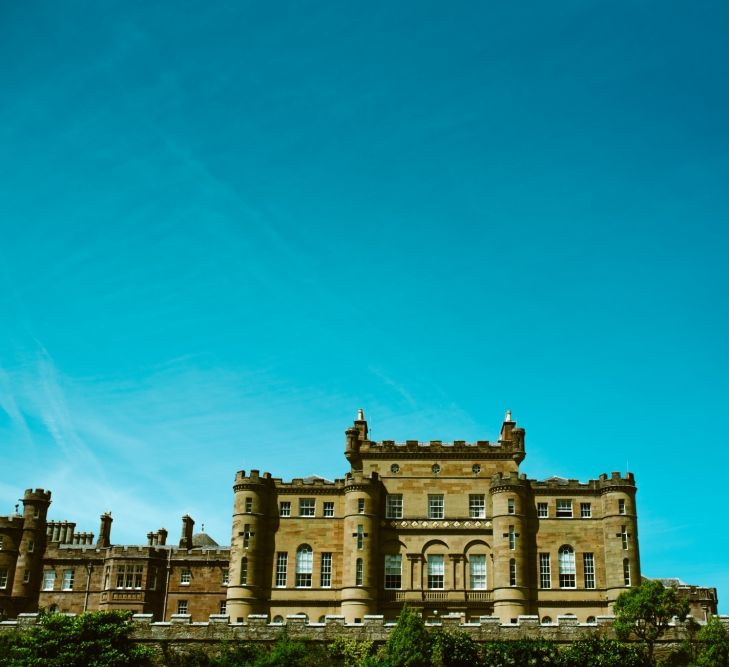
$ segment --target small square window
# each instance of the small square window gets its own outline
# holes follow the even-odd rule
[[[548,518],[549,514],[548,513],[548,503],[544,502],[537,502],[537,514],[539,518]]]
[[[556,516],[559,518],[572,518],[573,515],[572,510],[572,500],[559,500],[559,499],[555,502],[557,503],[556,512]]]
[[[303,498],[299,500],[299,516],[304,517],[315,517],[315,499],[311,498]]]
[[[279,512],[281,517],[291,517],[291,505],[290,501],[280,501]]]
[[[334,517],[334,502],[326,501],[323,506],[323,513],[324,517]]]

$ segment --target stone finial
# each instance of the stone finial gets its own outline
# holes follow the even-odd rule
[[[512,421],[512,414],[510,409],[507,409],[506,412],[505,417],[505,421],[509,422]]]
[[[363,421],[364,419],[364,413],[362,408],[359,408],[357,412],[357,420],[359,421]]]

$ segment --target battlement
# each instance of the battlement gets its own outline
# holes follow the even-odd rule
[[[27,489],[24,491],[23,500],[24,502],[29,501],[37,501],[50,502],[51,498],[51,491],[47,491],[42,488],[38,488],[34,490],[32,489]]]
[[[6,516],[0,516],[0,529],[17,530],[22,530],[24,523],[24,518],[20,515],[10,515]]]

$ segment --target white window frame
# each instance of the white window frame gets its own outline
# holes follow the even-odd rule
[[[537,502],[537,514],[538,518],[549,518],[548,502]]]
[[[594,554],[590,552],[584,552],[583,557],[584,583],[585,589],[596,589],[595,572],[595,563]]]
[[[227,614],[227,599],[226,601],[225,599],[220,601],[219,610],[219,615],[223,615]]]
[[[279,508],[279,515],[282,517],[291,517],[291,501],[280,501]]]
[[[222,573],[222,580],[221,585],[225,585],[226,586],[230,583],[229,568],[223,568]]]
[[[331,588],[332,574],[332,552],[324,552],[321,554],[320,571],[320,588]]]
[[[323,504],[323,517],[334,517],[334,501],[325,501]]]
[[[189,586],[191,582],[191,570],[188,568],[183,568],[180,572],[180,579],[179,584],[185,586]]]
[[[43,571],[42,590],[45,591],[50,591],[54,590],[55,584],[56,574],[55,570],[51,569],[47,569]]]
[[[509,568],[510,586],[514,587],[517,586],[516,560],[514,557],[509,560]]]
[[[507,513],[510,515],[514,515],[516,512],[515,502],[515,498],[511,497],[507,499]]]
[[[399,590],[402,586],[402,554],[385,554],[384,559],[384,588],[390,590]]]
[[[181,599],[177,601],[177,614],[188,614],[188,608],[189,610],[188,601],[185,599]]]
[[[592,518],[591,503],[587,502],[580,502],[580,518]]]
[[[573,503],[571,499],[556,499],[556,518],[573,518]]]
[[[355,586],[363,586],[363,560],[361,557],[356,559],[355,576]]]
[[[624,584],[627,588],[631,586],[631,573],[630,562],[628,558],[623,558],[623,568]]]
[[[391,519],[402,519],[403,515],[403,494],[387,494],[386,499],[386,518]]]
[[[63,573],[61,590],[66,591],[72,591],[74,585],[75,573],[74,569],[64,569]]]
[[[299,546],[296,553],[295,580],[295,588],[312,588],[313,566],[313,550],[307,543]]]
[[[430,554],[427,559],[427,582],[429,590],[441,590],[445,588],[445,559],[443,554]]]
[[[624,499],[618,499],[618,513],[622,515],[626,515],[626,503]]]
[[[486,515],[485,510],[485,494],[469,494],[469,518],[485,518]]]
[[[247,513],[252,513],[253,498],[251,497],[246,497],[245,500],[245,507],[244,512]]]
[[[487,566],[486,555],[482,554],[474,554],[469,557],[469,562],[470,588],[473,590],[482,590],[487,588]]]
[[[571,589],[576,588],[576,565],[574,549],[569,545],[564,545],[559,549],[558,556],[559,584],[560,588]]]
[[[428,519],[443,519],[445,514],[444,509],[444,494],[428,494]]]
[[[365,506],[366,508],[365,499],[363,498],[359,498],[358,500],[357,498],[358,510],[358,514],[364,514],[365,512]]]
[[[287,552],[277,552],[276,567],[276,573],[275,588],[287,588],[287,576],[288,554]]]
[[[241,562],[240,568],[239,583],[242,587],[248,585],[249,561],[247,555],[241,558],[240,564]]]
[[[3,590],[7,588],[9,576],[9,572],[7,568],[0,568],[0,590]]]
[[[551,555],[548,553],[540,553],[539,556],[540,578],[540,589],[552,589],[551,576]]]
[[[508,536],[509,550],[516,550],[516,534],[514,525],[509,525]]]
[[[621,527],[621,533],[620,533],[622,545],[623,550],[628,550],[629,546],[627,528],[624,524]]]
[[[315,517],[316,498],[299,498],[299,516],[308,518]]]

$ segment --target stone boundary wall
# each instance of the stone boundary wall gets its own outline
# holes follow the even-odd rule
[[[289,615],[284,623],[269,623],[267,615],[249,615],[246,623],[230,623],[228,615],[211,615],[208,622],[192,622],[190,614],[173,614],[169,622],[152,622],[152,614],[136,614],[132,619],[135,626],[132,637],[137,642],[151,647],[159,653],[165,648],[177,652],[193,648],[213,649],[222,642],[245,641],[272,643],[285,631],[290,638],[327,643],[339,637],[343,637],[360,641],[369,640],[382,645],[397,623],[385,621],[382,615],[366,615],[360,624],[346,624],[343,616],[326,616],[325,623],[308,623],[305,615]],[[444,629],[455,629],[465,632],[477,642],[541,639],[562,644],[593,636],[614,639],[613,616],[598,616],[595,623],[579,623],[573,614],[559,615],[555,624],[541,624],[537,616],[520,616],[516,624],[502,624],[498,617],[483,616],[477,623],[463,623],[460,614],[445,615],[436,621],[425,621],[429,630]],[[656,644],[657,656],[667,653],[687,637],[686,624],[676,621]],[[0,622],[0,632],[26,631],[38,623],[39,614],[20,614],[16,620]],[[719,616],[722,622],[729,631],[729,616]]]

